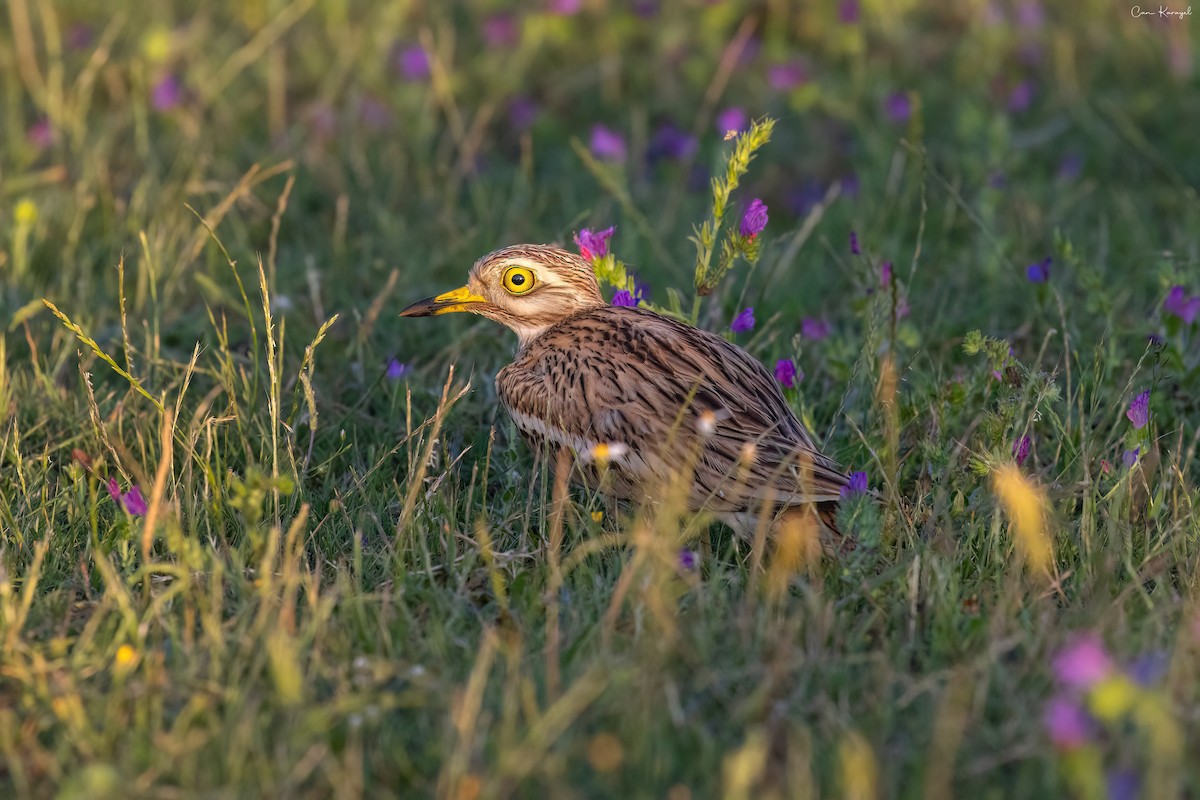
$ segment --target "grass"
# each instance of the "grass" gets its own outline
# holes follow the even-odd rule
[[[1162,306],[1173,285],[1200,296],[1193,20],[1135,20],[1124,6],[849,4],[800,10],[785,2],[584,3],[578,14],[502,14],[502,3],[377,4],[306,0],[136,6],[114,13],[69,0],[11,0],[0,39],[0,692],[0,795],[25,797],[977,797],[1118,796],[1134,782],[1148,798],[1200,793],[1197,728],[1200,331]],[[759,324],[736,340],[766,363],[793,357],[806,377],[788,396],[830,453],[869,476],[884,503],[852,502],[842,513],[860,548],[801,571],[721,528],[569,493],[533,458],[498,407],[490,377],[511,357],[512,337],[477,319],[399,320],[405,303],[458,285],[474,258],[513,241],[568,241],[579,228],[617,226],[613,248],[661,304],[697,309],[699,324],[720,331],[748,304]],[[734,193],[724,230],[755,196],[771,208],[755,266],[740,260],[708,296],[691,288],[697,251],[722,254],[701,226],[713,201],[707,177],[731,150],[713,119],[730,105],[778,122]],[[1066,689],[1060,653],[1096,635],[1116,666],[1090,689]],[[1042,723],[1055,698],[1087,712],[1091,726],[1073,747]],[[588,152],[594,123],[625,136],[627,159],[607,162]],[[1125,410],[1149,389],[1150,424],[1136,429]],[[130,514],[108,492],[143,492],[146,513]],[[671,145],[664,123],[696,135],[696,150]],[[799,336],[805,317],[829,324],[829,337]],[[1025,266],[1050,258],[1049,280],[1029,282]],[[679,566],[680,547],[703,551],[698,570]],[[806,77],[790,82],[770,68],[796,62]],[[1029,436],[1029,455],[1014,469],[1014,444]]]

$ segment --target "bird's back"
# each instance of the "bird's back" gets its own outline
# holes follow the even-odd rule
[[[766,369],[745,351],[716,335],[642,309],[599,305],[565,318],[528,343],[497,376],[498,395],[532,446],[565,445],[580,455],[593,484],[601,480],[593,455],[602,444],[612,457],[602,489],[616,498],[636,501],[653,494],[667,476],[682,470],[692,470],[689,506],[724,513],[758,512],[766,501],[781,506],[835,503],[847,479],[835,463],[820,453]]]

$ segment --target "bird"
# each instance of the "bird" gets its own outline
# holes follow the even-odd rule
[[[575,456],[575,479],[613,499],[635,503],[662,500],[668,477],[690,470],[685,502],[690,511],[711,513],[743,536],[752,536],[764,512],[774,532],[789,520],[813,521],[825,551],[847,548],[848,541],[837,528],[836,513],[849,479],[835,461],[823,454],[789,405],[772,375],[749,353],[723,337],[644,308],[610,305],[603,297],[591,262],[556,245],[520,244],[498,249],[475,262],[463,287],[411,304],[400,313],[402,317],[427,317],[459,312],[476,314],[507,326],[518,338],[515,358],[495,375],[498,398],[535,453],[564,448]]]

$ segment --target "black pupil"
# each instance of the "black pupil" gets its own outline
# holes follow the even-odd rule
[[[525,280],[525,276],[521,274],[517,274],[512,276],[511,280],[512,284],[516,286],[520,286],[524,284]]]

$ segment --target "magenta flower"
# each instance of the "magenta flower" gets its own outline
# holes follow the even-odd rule
[[[861,255],[861,250],[858,238],[855,231],[851,231],[849,235],[849,248],[852,255]],[[891,266],[889,261],[887,264],[887,270],[888,282],[890,282],[890,274]]]
[[[592,127],[590,143],[590,149],[597,159],[617,162],[626,160],[626,144],[624,138],[617,132],[601,124],[597,124]]]
[[[430,77],[431,69],[429,56],[421,45],[417,44],[399,46],[396,52],[393,66],[400,76],[406,80],[413,82],[426,80]]]
[[[28,128],[26,134],[26,138],[29,143],[39,150],[45,149],[53,144],[55,136],[54,131],[48,118],[43,117]]]
[[[615,230],[615,225],[608,228],[594,233],[591,229],[584,229],[575,234],[574,241],[584,259],[591,260],[602,258],[608,254],[608,243]]]
[[[1088,633],[1075,638],[1053,658],[1052,666],[1056,677],[1063,685],[1085,690],[1107,677],[1113,671],[1113,663],[1098,635]]]
[[[802,61],[794,60],[789,62],[774,64],[768,68],[767,76],[769,85],[774,89],[781,91],[791,90],[807,82],[808,78],[808,71],[806,66]]]
[[[884,102],[884,111],[889,120],[895,123],[900,123],[905,122],[910,118],[912,111],[912,106],[910,96],[905,92],[897,91],[887,96]]]
[[[1145,390],[1137,395],[1130,404],[1126,412],[1126,415],[1133,425],[1135,429],[1143,429],[1148,423],[1150,414],[1149,411],[1149,404],[1150,390]]]
[[[743,237],[754,238],[765,228],[768,222],[768,208],[760,199],[754,198],[744,213],[739,226],[739,232]]]
[[[1036,0],[1023,0],[1017,7],[1017,23],[1019,27],[1028,30],[1032,30],[1037,29],[1043,26],[1045,19],[1045,15],[1041,3]]]
[[[116,477],[110,477],[107,484],[107,490],[113,500],[117,502],[132,516],[144,516],[147,512],[148,506],[138,486],[134,486],[128,492],[122,493]]]
[[[183,101],[183,90],[178,80],[172,74],[167,74],[156,83],[151,90],[151,105],[156,111],[164,112],[176,108]]]
[[[1025,435],[1013,443],[1012,452],[1018,466],[1023,466],[1028,457],[1031,445],[1031,440],[1029,436]]]
[[[776,362],[774,369],[774,375],[777,381],[786,388],[790,389],[795,388],[798,382],[803,380],[803,373],[798,371],[794,359],[781,359]]]
[[[1183,285],[1177,285],[1172,288],[1163,304],[1164,311],[1182,320],[1186,324],[1191,325],[1200,315],[1200,295],[1188,297]]]
[[[403,363],[394,357],[391,357],[387,363],[385,375],[388,380],[397,381],[407,375],[410,370],[409,365]]]
[[[730,330],[734,333],[740,333],[750,331],[754,329],[755,325],[754,311],[753,307],[746,307],[734,318],[730,325]]]
[[[803,338],[819,341],[827,338],[830,332],[830,327],[828,323],[823,320],[812,318],[804,318],[801,323],[801,334]]]
[[[866,471],[856,471],[851,473],[848,477],[847,483],[840,488],[840,498],[847,499],[868,493],[868,477]]]
[[[1043,715],[1043,723],[1051,741],[1056,747],[1066,750],[1074,749],[1086,744],[1092,733],[1092,721],[1081,705],[1074,699],[1061,694],[1053,696],[1048,702]]]
[[[893,267],[891,261],[883,262],[880,268],[880,280],[879,278],[880,287],[885,289],[890,287],[893,275]]]
[[[749,125],[748,117],[744,109],[739,106],[733,106],[720,111],[716,118],[716,127],[719,134],[723,135],[731,131],[740,133],[748,129]]]
[[[548,4],[548,9],[550,13],[562,16],[569,16],[578,13],[582,7],[582,0],[551,0]]]
[[[495,49],[504,49],[509,48],[516,44],[519,38],[519,29],[515,19],[511,14],[499,13],[488,17],[483,23],[482,31],[484,39],[488,46]]]
[[[1048,257],[1040,261],[1029,265],[1026,270],[1026,277],[1029,282],[1034,283],[1044,283],[1049,279],[1052,262],[1052,258]]]
[[[854,24],[859,21],[860,10],[858,0],[840,0],[838,4],[838,19],[840,23],[848,25]]]

